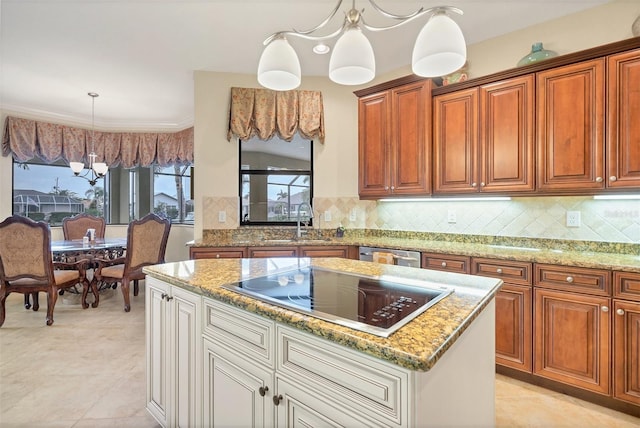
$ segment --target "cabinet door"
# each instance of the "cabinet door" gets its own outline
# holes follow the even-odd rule
[[[526,192],[535,190],[534,149],[534,78],[532,74],[480,87],[480,139],[479,143],[480,157],[480,178],[479,190],[485,192]]]
[[[531,373],[532,369],[532,287],[504,284],[496,295],[496,323],[495,328],[496,350],[496,363],[505,366]]]
[[[604,188],[604,112],[604,58],[551,69],[537,74],[537,117],[538,167],[537,188],[543,191],[574,191]]]
[[[258,258],[281,257],[297,257],[298,253],[297,251],[297,247],[248,247],[248,256],[251,258]]]
[[[163,282],[147,277],[145,295],[146,353],[146,365],[147,369],[146,384],[146,408],[162,426],[171,426],[168,413],[170,396],[169,385],[170,372],[169,357],[170,350],[169,345],[170,330],[169,315],[167,309],[167,302],[165,298],[168,294],[170,286]]]
[[[204,360],[204,368],[203,377],[205,381],[203,392],[204,426],[215,427],[271,427],[274,423],[274,411],[275,407],[272,401],[274,385],[272,372],[253,362],[245,356],[234,353],[220,344],[205,338],[203,342]]]
[[[176,287],[171,287],[170,295],[167,299],[171,320],[171,346],[170,373],[171,403],[173,403],[172,426],[184,427],[201,426],[201,389],[202,381],[200,344],[201,340],[201,301],[200,296]]]
[[[608,131],[607,140],[608,153],[607,164],[607,186],[611,188],[621,188],[640,187],[640,123],[638,119],[640,115],[640,49],[608,57],[608,102],[607,127]]]
[[[190,251],[190,259],[226,258],[242,258],[246,257],[246,248],[242,247],[191,247],[189,251]]]
[[[534,374],[602,394],[609,394],[610,366],[609,348],[610,344],[610,299],[607,298],[541,289],[534,289]]]
[[[389,120],[390,110],[389,92],[378,93],[359,99],[358,135],[359,143],[359,193],[361,197],[370,197],[383,196],[388,193],[390,180],[389,173],[388,146],[390,138]]]
[[[395,195],[412,195],[429,194],[431,185],[430,175],[431,129],[431,111],[430,92],[431,88],[430,79],[396,88],[391,90],[391,150],[390,157],[391,193]]]
[[[615,398],[640,405],[640,303],[628,302],[614,299],[614,311],[613,362],[613,394]]]
[[[478,164],[477,151],[478,129],[478,88],[472,88],[434,97],[433,143],[434,147],[433,177],[434,193],[472,193],[477,192],[478,185],[476,175],[476,169]]]

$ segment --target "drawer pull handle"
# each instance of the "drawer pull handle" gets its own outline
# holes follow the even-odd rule
[[[497,268],[496,272],[499,274],[502,274],[503,272],[502,268]]]
[[[167,302],[168,302],[174,298],[172,296],[168,296],[167,294],[166,298]]]
[[[622,316],[623,314],[624,316],[625,312],[623,309],[618,309],[616,312],[617,314]]]
[[[216,258],[220,258],[220,254],[216,254]]]
[[[162,293],[161,295],[161,299],[164,300],[168,295],[166,293]]]
[[[609,308],[606,306],[602,306],[601,310],[603,311],[601,312],[605,312],[605,313],[609,311]]]
[[[566,282],[571,283],[575,282],[574,281],[574,278],[572,276],[568,276],[566,279]]]
[[[447,267],[447,263],[443,261],[441,264],[441,265],[443,268]]]
[[[261,387],[259,388],[259,392],[260,396],[264,397],[265,395],[269,390],[268,386],[264,386],[266,387]]]
[[[283,396],[281,395],[276,395],[278,396],[273,396],[273,401],[274,405],[278,406],[283,398]]]

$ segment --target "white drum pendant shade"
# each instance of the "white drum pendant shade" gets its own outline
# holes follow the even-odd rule
[[[414,46],[412,58],[412,69],[414,74],[424,77],[435,77],[447,75],[461,68],[466,61],[466,44],[461,30],[455,22],[445,14],[441,13],[432,16],[420,32]]]
[[[277,38],[270,42],[264,49],[259,61],[257,77],[258,82],[266,88],[279,91],[293,90],[299,86],[301,81],[301,69],[298,57],[295,51],[285,38]]]
[[[339,84],[348,85],[357,85],[366,83],[372,80],[375,76],[375,57],[373,49],[369,41],[358,27],[354,27],[347,30],[337,41],[330,59],[329,70],[329,76],[331,80]]]

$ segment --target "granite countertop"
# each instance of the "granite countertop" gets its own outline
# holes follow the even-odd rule
[[[333,342],[413,370],[428,371],[465,330],[495,295],[502,281],[497,279],[429,270],[387,265],[337,258],[300,259],[296,258],[273,258],[269,259],[206,259],[177,262],[145,267],[144,272],[150,276],[204,296],[225,302],[232,305],[324,338]],[[380,337],[318,319],[311,316],[272,305],[223,288],[222,285],[298,267],[300,261],[324,268],[373,276],[392,275],[442,284],[453,288],[454,292],[387,338]]]
[[[640,273],[640,244],[617,244],[613,243],[514,238],[486,239],[487,237],[461,236],[456,240],[451,240],[449,235],[445,235],[441,238],[438,234],[404,234],[410,236],[395,236],[390,236],[346,236],[342,238],[326,237],[319,239],[294,240],[284,239],[240,239],[225,237],[210,237],[188,243],[188,245],[198,247],[214,246],[218,247],[249,246],[313,246],[336,245],[365,246],[477,257],[581,267],[616,270]]]

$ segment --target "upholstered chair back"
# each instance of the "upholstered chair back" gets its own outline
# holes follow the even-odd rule
[[[26,278],[48,281],[53,278],[52,273],[53,268],[50,253],[50,231],[48,225],[43,222],[35,222],[22,216],[14,215],[4,220],[0,225],[0,278],[4,281],[12,281],[17,279]]]
[[[149,214],[142,219],[131,222],[128,229],[127,252],[127,261],[125,264],[127,270],[132,271],[139,269],[144,266],[162,263],[165,261],[165,255],[169,232],[171,225],[170,220],[162,218],[154,214]]]
[[[103,239],[105,235],[106,223],[104,218],[98,217],[83,213],[80,213],[73,217],[68,217],[63,219],[63,232],[65,240],[75,240],[82,239],[86,234],[88,229],[92,228],[95,229],[95,238],[99,239]]]

